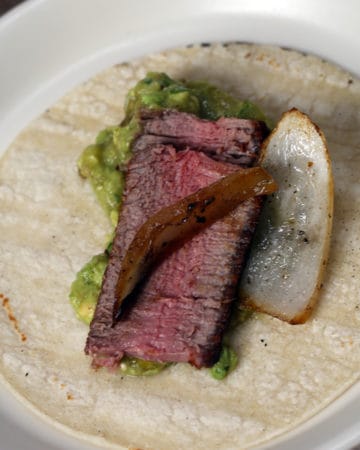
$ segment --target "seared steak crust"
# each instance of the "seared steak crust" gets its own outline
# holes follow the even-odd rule
[[[134,144],[134,150],[142,150],[153,144],[171,144],[179,150],[189,147],[195,150],[204,152],[214,159],[233,163],[245,167],[253,165],[257,160],[261,144],[267,132],[266,126],[263,122],[245,119],[227,118],[221,118],[216,121],[201,120],[194,115],[173,110],[142,110],[140,117],[143,133]]]

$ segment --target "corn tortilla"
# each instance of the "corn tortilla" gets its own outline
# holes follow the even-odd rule
[[[225,450],[254,447],[292,429],[324,408],[358,380],[360,375],[360,212],[358,175],[360,171],[360,82],[345,71],[316,57],[274,47],[245,44],[214,45],[208,47],[196,46],[171,50],[112,67],[100,73],[65,96],[22,131],[5,154],[0,165],[0,293],[0,379],[25,403],[45,419],[66,432],[106,448]],[[126,92],[149,71],[165,71],[173,78],[206,79],[241,99],[248,99],[259,105],[275,122],[283,111],[295,107],[308,114],[324,130],[332,158],[335,186],[335,213],[330,258],[318,306],[306,324],[293,326],[266,315],[256,314],[236,330],[232,343],[241,359],[236,370],[222,382],[212,379],[206,370],[199,371],[185,364],[175,365],[154,377],[135,378],[118,376],[104,370],[94,371],[83,351],[88,328],[76,319],[68,300],[69,287],[76,273],[91,256],[102,251],[111,227],[87,183],[78,176],[76,162],[83,148],[93,141],[100,129],[121,122]]]

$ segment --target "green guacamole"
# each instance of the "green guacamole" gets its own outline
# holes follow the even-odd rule
[[[82,177],[88,178],[93,188],[99,202],[109,217],[112,224],[116,226],[118,218],[118,213],[121,202],[122,194],[124,186],[124,169],[131,156],[130,144],[138,131],[138,127],[137,122],[133,121],[124,127],[116,126],[108,128],[100,132],[96,139],[95,144],[88,146],[83,152],[78,161],[79,172]]]
[[[219,359],[217,363],[210,369],[210,373],[212,377],[218,380],[224,379],[230,372],[236,368],[238,361],[238,357],[234,350],[230,346],[223,344]]]
[[[87,146],[78,160],[79,175],[89,180],[99,202],[115,229],[118,217],[124,186],[124,172],[132,154],[131,149],[132,142],[141,131],[138,115],[141,108],[160,109],[169,108],[191,113],[208,120],[215,120],[223,116],[263,120],[271,127],[261,110],[250,102],[237,100],[227,93],[216,87],[202,81],[191,82],[174,80],[164,73],[150,72],[129,91],[125,106],[125,118],[120,125],[107,128],[99,133],[94,144]],[[95,256],[79,271],[70,291],[70,301],[78,318],[87,324],[91,322],[96,305],[101,285],[102,277],[108,261],[108,250],[102,254]],[[134,358],[127,358],[120,370],[127,374],[136,375],[145,375],[157,373],[167,365],[138,360]],[[234,368],[236,364],[233,352],[225,346],[219,361],[214,367],[211,372],[215,378],[221,379]]]
[[[103,275],[108,262],[108,255],[104,251],[104,253],[93,257],[89,262],[85,264],[81,270],[77,274],[75,281],[72,283],[70,291],[70,302],[76,313],[77,318],[89,325],[93,317],[98,297],[102,282]]]
[[[136,376],[142,375],[143,376],[147,376],[154,375],[158,373],[162,370],[170,365],[169,363],[161,363],[150,361],[143,360],[133,357],[124,356],[121,361],[120,366],[120,370],[123,374],[127,375]]]

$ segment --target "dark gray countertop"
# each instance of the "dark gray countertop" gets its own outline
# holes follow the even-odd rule
[[[0,0],[0,15],[4,14],[6,12],[13,7],[24,1],[25,0]]]

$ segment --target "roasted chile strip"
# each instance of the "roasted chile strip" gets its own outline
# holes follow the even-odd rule
[[[243,169],[227,176],[167,207],[163,208],[147,220],[137,232],[125,255],[116,288],[116,299],[113,312],[113,327],[123,312],[121,306],[154,261],[171,244],[177,241],[182,240],[195,234],[209,224],[226,215],[240,203],[251,197],[272,194],[277,188],[276,183],[266,171],[260,167],[248,169]]]

